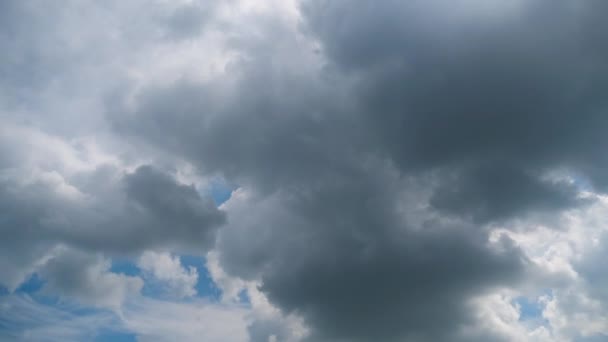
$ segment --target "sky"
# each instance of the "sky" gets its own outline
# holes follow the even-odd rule
[[[1,0],[0,11],[0,341],[407,342],[595,342],[608,340],[608,179],[608,44],[607,2],[603,0],[221,0]]]

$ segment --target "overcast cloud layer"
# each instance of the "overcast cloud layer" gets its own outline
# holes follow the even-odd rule
[[[367,342],[550,341],[576,342],[608,340],[608,199],[608,30],[606,1],[528,0],[387,1],[295,0],[64,1],[0,0],[0,286],[0,340],[90,340],[102,332],[127,333],[139,341]],[[24,291],[34,279],[41,283],[38,291]],[[218,189],[232,194],[226,201],[217,199]],[[201,291],[206,286],[218,290],[218,297]],[[122,262],[138,272],[118,270]],[[198,259],[201,269],[187,263]]]

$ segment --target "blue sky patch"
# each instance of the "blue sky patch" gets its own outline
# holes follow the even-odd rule
[[[545,307],[534,298],[532,299],[522,296],[516,298],[513,302],[519,305],[520,309],[520,316],[519,320],[522,321],[533,320],[538,319],[542,319],[542,312]]]
[[[98,342],[137,342],[137,336],[132,333],[115,331],[104,329],[102,329],[93,341]]]
[[[15,292],[32,294],[39,291],[40,289],[44,286],[45,282],[42,278],[39,277],[37,273],[34,273],[24,282],[15,290]]]
[[[249,305],[251,305],[251,301],[247,290],[245,289],[244,289],[240,291],[238,295],[239,303]]]
[[[110,270],[111,272],[116,273],[122,274],[130,276],[135,276],[140,275],[141,271],[135,264],[134,262],[128,259],[124,258],[112,258],[112,264]]]
[[[230,198],[232,193],[237,187],[229,184],[225,181],[220,179],[215,179],[210,182],[209,186],[209,190],[211,195],[217,206],[219,206],[224,203]]]
[[[221,295],[221,290],[217,287],[213,281],[209,272],[205,265],[206,265],[206,259],[203,257],[188,255],[181,255],[180,258],[183,267],[187,268],[192,266],[196,268],[198,272],[199,277],[198,281],[196,285],[196,289],[199,297],[206,297],[211,300],[216,301],[220,299]]]

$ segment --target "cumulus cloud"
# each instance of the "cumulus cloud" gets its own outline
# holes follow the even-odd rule
[[[524,267],[524,258],[507,242],[500,246],[489,246],[468,227],[429,227],[422,231],[412,231],[398,223],[406,220],[386,221],[364,217],[343,223],[339,221],[343,214],[340,210],[365,214],[356,204],[363,199],[350,194],[344,202],[334,202],[328,213],[322,204],[307,204],[318,210],[307,213],[292,213],[280,203],[289,203],[290,199],[270,198],[262,202],[266,208],[254,204],[241,213],[228,211],[235,221],[221,232],[220,243],[226,269],[242,276],[260,280],[262,292],[285,312],[301,314],[318,329],[316,339],[347,337],[351,340],[391,339],[409,334],[438,334],[436,338],[448,338],[440,335],[469,321],[466,305],[466,297],[489,290],[493,286],[516,282]],[[439,323],[445,330],[438,331],[432,327]],[[442,285],[450,283],[449,292]],[[267,228],[260,232],[255,226]],[[270,218],[283,220],[267,222]],[[367,192],[360,195],[368,198]]]
[[[71,250],[60,250],[46,262],[41,272],[46,282],[44,286],[45,290],[70,300],[75,299],[82,303],[108,307],[114,309],[119,309],[124,301],[130,296],[138,294],[144,284],[140,278],[110,272],[110,262],[102,258]]]
[[[167,290],[170,294],[179,298],[197,295],[196,285],[198,281],[198,272],[195,268],[191,266],[187,269],[183,267],[178,256],[173,256],[169,253],[157,253],[150,251],[146,251],[140,257],[137,263],[138,267],[166,286]]]
[[[608,80],[608,50],[602,44],[608,29],[601,15],[608,7],[604,1],[379,1],[151,1],[67,2],[65,6],[9,1],[2,4],[0,45],[8,53],[0,57],[1,95],[0,211],[8,213],[0,222],[0,231],[9,238],[0,240],[0,282],[12,291],[32,272],[40,272],[54,292],[95,305],[103,303],[124,307],[124,288],[138,289],[137,278],[109,273],[106,258],[117,256],[136,257],[147,281],[160,281],[178,298],[193,296],[199,273],[183,268],[178,253],[206,255],[210,276],[223,291],[222,306],[249,298],[246,324],[239,317],[239,339],[328,342],[341,341],[573,341],[606,335],[606,276],[600,265],[606,251],[605,197],[608,165],[605,153],[608,105],[602,92]],[[219,209],[204,188],[208,179],[220,178],[237,188]],[[536,320],[527,321],[523,300],[538,307]],[[79,258],[52,254],[59,245],[82,254]],[[151,340],[155,324],[133,325]],[[173,321],[162,312],[153,321]],[[218,330],[212,339],[221,340],[225,330]],[[183,308],[166,304],[166,313]]]
[[[560,341],[582,341],[605,338],[607,334],[605,285],[606,277],[602,270],[598,259],[606,256],[606,230],[608,226],[606,221],[607,199],[601,195],[592,206],[573,210],[563,213],[558,226],[543,226],[529,227],[527,232],[515,233],[511,231],[507,232],[521,246],[537,265],[541,266],[542,274],[534,275],[530,280],[535,285],[525,287],[523,293],[531,297],[542,310],[542,317],[549,323],[551,340]],[[538,293],[539,283],[545,287],[544,293]]]

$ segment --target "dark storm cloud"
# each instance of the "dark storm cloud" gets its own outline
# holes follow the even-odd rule
[[[500,245],[487,245],[487,230],[466,221],[477,223],[508,219],[532,212],[558,210],[579,205],[574,185],[547,177],[547,172],[562,168],[601,183],[605,178],[600,172],[608,162],[601,150],[606,127],[605,100],[597,90],[605,81],[604,52],[587,39],[593,26],[604,24],[588,16],[602,6],[598,1],[575,6],[565,1],[518,3],[512,8],[485,8],[485,12],[446,9],[447,2],[308,1],[302,5],[307,32],[320,40],[328,64],[318,73],[298,73],[306,58],[289,53],[304,48],[275,33],[286,29],[265,30],[266,40],[233,47],[245,56],[227,71],[225,82],[189,83],[147,89],[138,95],[135,111],[113,108],[112,119],[124,136],[137,136],[140,141],[193,161],[205,173],[219,173],[253,192],[251,203],[228,208],[228,226],[220,232],[218,247],[223,267],[231,274],[261,281],[264,294],[285,313],[299,313],[312,328],[311,340],[419,340],[446,341],[473,319],[466,301],[494,287],[514,285],[527,266],[519,251],[506,240]],[[419,213],[410,209],[421,203],[402,201],[403,193],[417,194],[413,183],[432,190],[428,209]],[[431,217],[455,214],[465,222],[449,223]],[[249,332],[264,335],[265,331],[254,324]],[[418,201],[426,201],[425,192],[420,192]]]
[[[406,337],[430,340],[447,340],[460,325],[473,322],[471,312],[467,311],[466,298],[484,293],[491,285],[512,285],[522,267],[518,260],[516,250],[504,255],[496,254],[467,235],[456,233],[437,232],[436,234],[413,234],[391,243],[384,241],[374,243],[373,247],[357,245],[343,239],[332,243],[333,247],[326,247],[308,255],[302,260],[274,264],[272,270],[262,276],[262,289],[283,311],[300,313],[316,330],[311,339],[345,339],[353,341],[402,340]]]
[[[399,214],[400,205],[413,205],[403,201],[393,189],[404,186],[379,168],[374,168],[376,175],[362,172],[355,177],[342,174],[320,180],[309,188],[292,189],[287,193],[276,194],[263,200],[255,198],[240,204],[237,198],[228,204],[229,224],[221,230],[218,248],[221,261],[228,272],[262,281],[261,289],[271,301],[285,312],[299,314],[313,329],[311,341],[382,341],[402,340],[407,337],[433,341],[446,340],[461,326],[474,321],[467,306],[467,299],[474,295],[479,295],[495,286],[503,286],[517,283],[525,267],[525,258],[506,241],[500,247],[487,245],[483,231],[475,227],[450,225],[431,220],[424,220],[423,226],[413,226],[409,216]],[[254,324],[251,332],[258,332],[258,326]]]
[[[138,95],[135,111],[112,107],[111,119],[122,134],[192,161],[205,173],[219,173],[252,192],[249,200],[233,200],[228,207],[228,226],[221,230],[218,247],[223,267],[233,275],[262,281],[261,289],[283,312],[300,314],[312,330],[311,340],[386,341],[450,341],[460,327],[473,321],[466,301],[492,288],[514,284],[526,268],[525,258],[506,240],[496,245],[487,245],[487,232],[480,223],[516,218],[530,212],[559,210],[580,204],[575,185],[549,177],[549,172],[563,169],[589,179],[601,189],[608,160],[602,150],[607,126],[606,101],[599,90],[606,81],[605,50],[599,47],[596,33],[606,26],[593,14],[606,5],[596,1],[575,4],[563,1],[516,2],[510,6],[494,2],[475,12],[475,1],[465,1],[469,6],[455,8],[452,2],[307,1],[302,4],[305,30],[311,37],[319,39],[327,65],[315,72],[299,72],[307,57],[291,53],[306,48],[276,33],[286,31],[279,22],[267,26],[262,40],[233,47],[245,57],[226,71],[226,80],[148,88]],[[269,326],[260,322],[250,327],[251,337],[268,335]],[[448,222],[441,215],[458,216],[464,221]],[[411,210],[428,200],[429,208],[419,211]]]
[[[181,151],[198,162],[203,169],[219,171],[265,193],[279,191],[281,195],[267,199],[258,198],[262,204],[249,210],[229,211],[229,228],[224,227],[219,248],[224,267],[233,274],[251,279],[261,279],[263,292],[284,311],[302,315],[314,327],[314,339],[343,338],[355,340],[389,339],[418,334],[424,337],[443,338],[453,329],[472,320],[466,310],[466,298],[497,285],[515,282],[523,267],[517,250],[499,254],[482,244],[484,233],[473,231],[471,236],[464,230],[452,234],[409,234],[403,237],[400,232],[409,229],[397,215],[397,191],[402,185],[397,178],[383,167],[383,161],[358,155],[359,143],[344,144],[342,139],[366,139],[363,134],[353,138],[352,123],[322,116],[316,120],[309,110],[319,104],[283,103],[282,97],[267,97],[266,90],[252,85],[268,82],[264,76],[255,73],[240,83],[253,86],[239,88],[237,95],[226,100],[228,109],[218,114],[214,112],[217,99],[208,95],[217,93],[203,86],[187,84],[160,93],[156,90],[145,97],[142,106],[135,112],[137,125],[153,125],[150,131],[138,131],[138,134],[153,134],[157,143],[175,153]],[[249,327],[253,339],[281,333],[261,321]],[[264,106],[250,104],[247,99],[257,99]],[[440,317],[442,329],[437,329],[433,322]],[[392,319],[374,319],[378,314]],[[430,229],[438,229],[430,222]]]
[[[606,8],[605,2],[536,1],[507,4],[464,1],[458,6],[442,1],[421,2],[311,1],[303,5],[309,28],[320,39],[333,67],[358,76],[357,92],[361,104],[366,110],[364,115],[388,153],[405,171],[470,163],[472,171],[489,160],[520,169],[518,173],[539,173],[551,168],[565,166],[584,173],[600,186],[604,182],[602,172],[608,164],[601,148],[608,125],[605,97],[598,91],[607,81],[605,51],[593,37],[606,30],[605,24],[592,14]],[[476,7],[486,6],[487,13],[475,11]],[[527,184],[512,183],[521,188]]]
[[[472,219],[477,222],[483,222],[512,217],[513,215],[565,209],[588,202],[577,198],[577,189],[573,184],[558,181],[544,180],[539,176],[511,166],[499,163],[495,164],[491,163],[461,170],[449,170],[453,174],[441,177],[441,182],[430,199],[429,204],[444,213],[464,216]]]

